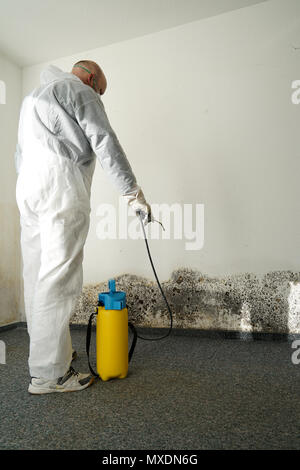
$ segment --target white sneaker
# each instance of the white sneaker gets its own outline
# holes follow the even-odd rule
[[[40,378],[32,378],[28,390],[29,393],[34,394],[43,394],[57,392],[69,392],[82,390],[88,387],[93,383],[94,379],[92,375],[87,374],[83,374],[76,372],[71,366],[64,376],[56,380],[51,380]]]

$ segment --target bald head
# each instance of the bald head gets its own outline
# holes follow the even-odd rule
[[[78,77],[84,83],[92,88],[102,96],[106,90],[107,84],[106,78],[102,70],[99,65],[95,62],[88,60],[82,60],[73,65],[72,73]]]

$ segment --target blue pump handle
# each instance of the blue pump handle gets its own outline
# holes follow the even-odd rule
[[[115,293],[116,291],[116,284],[114,279],[110,279],[108,283],[109,287],[110,293]]]

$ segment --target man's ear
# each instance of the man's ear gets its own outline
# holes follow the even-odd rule
[[[91,80],[92,84],[91,85],[95,92],[96,91],[97,93],[96,82],[96,76],[95,74],[91,74]]]

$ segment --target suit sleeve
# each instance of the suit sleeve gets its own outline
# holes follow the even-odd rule
[[[138,188],[135,176],[128,160],[121,146],[115,133],[111,127],[102,102],[100,98],[96,98],[83,104],[75,110],[75,115],[76,119],[86,136],[103,169],[116,189],[123,195],[130,193]]]

